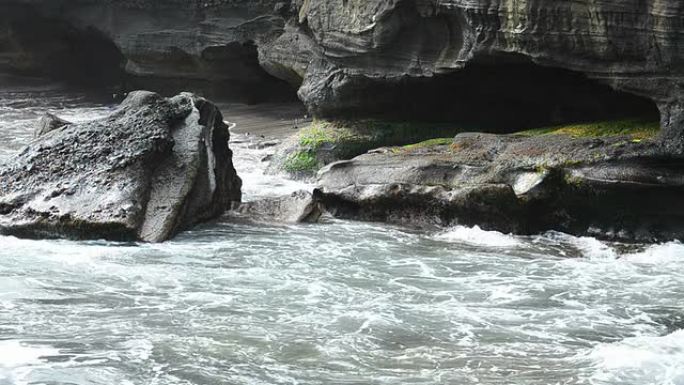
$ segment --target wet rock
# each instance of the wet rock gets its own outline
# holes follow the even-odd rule
[[[455,137],[453,144],[412,149],[400,148],[389,151],[375,151],[350,160],[334,163],[320,171],[318,183],[321,202],[327,211],[340,218],[391,222],[415,226],[478,225],[485,229],[524,234],[533,234],[549,230],[556,230],[579,235],[590,235],[614,240],[651,242],[684,239],[684,206],[679,202],[684,190],[684,156],[671,154],[666,146],[654,141],[634,143],[626,137],[580,139],[559,135],[533,137],[466,134]]]
[[[34,131],[34,138],[37,138],[47,134],[53,131],[63,129],[72,123],[60,118],[55,115],[50,113],[46,113],[39,121]]]
[[[298,191],[286,196],[264,199],[251,202],[245,202],[240,204],[234,211],[241,216],[257,222],[286,223],[308,223],[315,222],[322,216],[322,210],[317,197],[312,193],[305,191]]]
[[[131,93],[121,106],[108,117],[90,122],[74,124],[40,137],[0,169],[0,233],[33,238],[65,237],[83,239],[101,238],[119,240],[164,241],[197,223],[220,215],[235,201],[239,201],[241,184],[232,164],[232,154],[228,146],[229,132],[219,111],[211,102],[191,94],[182,94],[168,99],[151,92],[140,91]]]

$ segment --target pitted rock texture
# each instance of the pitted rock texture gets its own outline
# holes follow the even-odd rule
[[[208,101],[190,94],[182,94],[167,100],[152,92],[140,91],[130,94],[117,110],[106,118],[79,124],[58,121],[60,127],[43,133],[19,154],[0,167],[0,233],[25,237],[42,238],[63,237],[85,239],[101,238],[119,240],[164,241],[197,223],[220,215],[241,197],[241,183],[232,164],[232,154],[228,146],[229,132],[218,109]],[[41,124],[55,121],[55,117],[47,117]]]

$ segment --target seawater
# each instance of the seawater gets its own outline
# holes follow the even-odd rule
[[[546,384],[684,385],[684,245],[677,243],[629,246],[557,233],[520,237],[461,226],[430,234],[377,224],[330,220],[323,224],[294,226],[235,223],[223,218],[185,233],[165,244],[25,240],[0,236],[0,385],[29,384]],[[77,122],[106,115],[113,107],[109,103],[60,86],[21,82],[0,83],[0,161],[5,160],[30,141],[33,123],[47,110]],[[247,201],[310,186],[277,177],[264,176],[262,159],[269,151],[249,149],[250,137],[234,135],[232,145]]]

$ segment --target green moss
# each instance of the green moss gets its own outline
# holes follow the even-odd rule
[[[295,173],[302,172],[312,172],[316,171],[319,167],[315,152],[308,150],[304,150],[289,155],[285,162],[283,167],[286,171]]]
[[[551,169],[551,167],[547,164],[539,164],[535,166],[535,172],[538,174],[544,174],[548,173]]]
[[[532,129],[516,133],[516,135],[529,136],[527,137],[546,135],[566,135],[577,138],[590,138],[616,136],[630,136],[634,142],[638,142],[642,140],[651,138],[657,135],[660,129],[659,122],[653,121],[647,121],[635,119],[630,120],[608,121],[588,123],[584,123]]]
[[[583,162],[579,160],[572,159],[568,159],[563,162],[562,165],[566,167],[573,167],[578,166],[583,164]]]
[[[300,145],[307,148],[316,149],[320,148],[324,143],[337,141],[335,133],[331,130],[327,122],[315,121],[308,127],[300,130]]]
[[[451,145],[454,141],[453,137],[446,138],[437,138],[431,139],[417,143],[403,146],[403,148],[409,150],[428,147],[438,146]]]
[[[454,135],[463,131],[448,124],[405,122],[393,122],[373,120],[345,121],[330,121],[315,119],[310,126],[299,131],[296,151],[285,158],[282,168],[289,172],[315,172],[318,168],[337,160],[353,158],[375,148],[390,146],[401,146],[434,138],[421,145],[425,146],[443,144],[450,144]]]
[[[571,174],[567,173],[562,176],[566,185],[578,188],[582,186],[584,184],[584,180],[578,177],[572,176]]]

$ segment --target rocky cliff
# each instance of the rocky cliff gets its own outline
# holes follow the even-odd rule
[[[227,0],[223,1],[179,1],[175,0],[153,1],[136,0],[124,1],[96,0],[4,0],[0,6],[0,69],[12,69],[20,72],[55,76],[90,85],[119,85],[125,83],[126,88],[150,88],[170,94],[186,89],[200,91],[207,95],[236,97],[249,101],[255,101],[293,97],[290,86],[266,73],[258,64],[257,47],[263,41],[281,35],[285,21],[273,13],[276,1]]]
[[[204,88],[216,93],[238,94],[256,100],[289,93],[281,79],[300,89],[298,95],[313,113],[322,117],[386,115],[446,121],[458,120],[500,130],[586,118],[595,119],[627,115],[660,116],[666,137],[681,139],[684,98],[681,91],[684,72],[684,3],[677,0],[591,0],[563,1],[535,0],[274,0],[136,1],[88,0],[4,0],[0,20],[0,66],[18,69],[66,72],[81,67],[93,78],[117,76],[116,69],[140,86]]]
[[[590,0],[568,1],[528,0],[511,1],[497,0],[363,0],[307,0],[298,2],[299,16],[285,28],[285,33],[274,42],[260,48],[262,63],[272,74],[280,75],[285,67],[297,73],[303,80],[298,94],[315,113],[327,115],[378,108],[383,111],[397,106],[433,111],[436,103],[441,109],[456,109],[457,113],[467,113],[470,109],[458,107],[464,104],[481,112],[489,110],[514,115],[505,105],[517,102],[516,110],[532,107],[539,115],[551,110],[579,108],[580,112],[591,112],[590,108],[580,105],[588,98],[594,105],[604,105],[607,110],[616,109],[612,105],[639,105],[632,99],[614,99],[604,86],[641,96],[658,105],[668,137],[680,136],[682,121],[682,78],[684,71],[684,3],[676,0]],[[587,88],[577,89],[581,83],[578,79],[587,79]],[[458,72],[469,71],[469,76],[459,78]],[[549,97],[563,104],[548,103]],[[481,108],[482,101],[489,104],[488,108]],[[468,103],[473,99],[481,105]],[[497,100],[505,106],[496,106]]]

